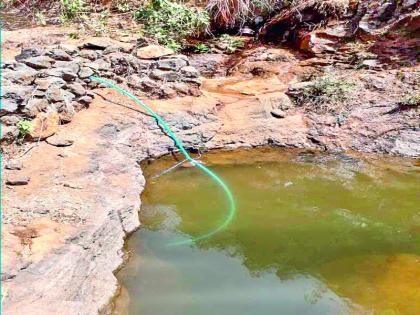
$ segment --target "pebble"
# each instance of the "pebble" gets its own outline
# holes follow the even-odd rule
[[[18,186],[27,185],[29,183],[30,179],[29,177],[17,177],[13,178],[8,178],[6,181],[6,185],[13,186]]]

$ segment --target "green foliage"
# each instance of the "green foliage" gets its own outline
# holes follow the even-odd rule
[[[218,46],[225,50],[226,52],[230,53],[234,53],[238,50],[244,48],[244,43],[239,39],[231,36],[227,34],[224,34],[220,36]]]
[[[132,10],[132,6],[129,2],[120,0],[120,1],[117,2],[114,7],[117,12],[122,13],[126,13],[131,11]]]
[[[85,8],[85,1],[83,0],[60,0],[61,2],[61,10],[62,10],[60,18],[61,22],[64,23],[71,21],[80,19],[83,17],[83,13]]]
[[[68,33],[68,37],[71,39],[79,39],[80,35],[79,37],[79,33],[75,32],[70,32],[72,33]]]
[[[47,24],[45,16],[41,11],[37,11],[34,16],[35,20],[37,24],[42,26],[46,26]]]
[[[143,23],[146,31],[147,35],[152,36],[160,43],[175,50],[181,49],[185,44],[186,37],[196,37],[203,33],[207,28],[209,24],[209,17],[207,12],[199,12],[197,9],[189,8],[184,5],[172,2],[168,0],[151,0],[139,8],[135,13],[135,17],[138,21]]]
[[[420,94],[408,94],[402,99],[401,104],[407,106],[413,107],[417,107],[420,106]]]
[[[193,51],[197,53],[204,53],[209,51],[209,47],[205,44],[201,43],[199,44],[197,44],[193,46]]]
[[[20,138],[24,138],[30,131],[32,127],[33,126],[32,121],[24,119],[18,121],[17,125],[19,132],[19,136]]]
[[[309,85],[304,87],[295,97],[296,98],[296,102],[301,104],[308,103],[318,106],[322,106],[326,104],[331,104],[346,101],[350,99],[352,92],[355,88],[355,84],[351,81],[340,79],[335,76],[330,74],[324,76],[316,78]]]

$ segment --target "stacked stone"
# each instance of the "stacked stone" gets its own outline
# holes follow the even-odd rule
[[[148,45],[141,47],[137,44],[130,44],[104,39],[91,39],[78,47],[63,45],[47,49],[39,48],[24,49],[14,62],[6,62],[2,65],[3,73],[2,109],[0,111],[0,120],[3,126],[3,140],[12,141],[20,135],[17,124],[21,119],[32,119],[37,118],[43,124],[45,119],[49,120],[49,124],[69,123],[76,112],[88,106],[93,100],[94,95],[90,90],[103,87],[98,83],[88,78],[94,74],[110,80],[127,88],[139,96],[157,98],[168,98],[187,95],[199,95],[200,78],[198,70],[190,66],[188,58],[183,55],[177,55],[170,49],[156,45]],[[42,134],[42,129],[31,135],[33,139],[46,138],[55,132],[49,132]]]

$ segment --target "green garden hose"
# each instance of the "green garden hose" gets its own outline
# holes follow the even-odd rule
[[[178,245],[194,243],[199,240],[205,239],[210,237],[224,229],[229,225],[234,218],[236,211],[236,205],[232,194],[227,184],[214,172],[199,162],[192,158],[182,145],[182,143],[175,135],[168,125],[150,108],[132,94],[112,83],[95,76],[91,76],[90,79],[106,85],[118,91],[133,100],[143,108],[152,116],[156,119],[158,123],[167,133],[173,140],[180,151],[188,161],[203,171],[215,181],[222,189],[226,195],[229,207],[226,217],[222,223],[214,229],[196,237],[185,240],[177,241],[170,243],[170,245]]]

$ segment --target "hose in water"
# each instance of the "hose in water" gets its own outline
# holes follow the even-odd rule
[[[132,94],[112,83],[95,76],[91,76],[90,79],[106,85],[118,91],[131,99],[145,109],[149,114],[155,118],[158,123],[167,133],[172,139],[181,152],[185,157],[187,161],[191,162],[192,164],[200,169],[213,179],[223,190],[227,198],[229,208],[226,216],[224,220],[220,225],[209,231],[201,235],[189,239],[172,242],[170,245],[179,245],[193,243],[199,240],[208,238],[219,232],[228,226],[234,218],[236,211],[235,201],[231,192],[227,184],[214,172],[199,162],[192,158],[183,146],[182,142],[178,139],[170,128],[161,117],[156,114],[153,110],[137,98]]]

